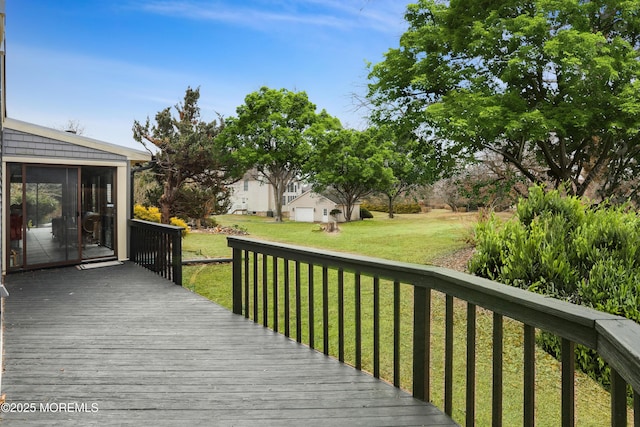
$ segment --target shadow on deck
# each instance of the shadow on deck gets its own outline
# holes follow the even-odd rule
[[[4,302],[4,325],[5,369],[2,379],[2,392],[13,409],[26,408],[37,412],[13,412],[0,414],[3,424],[15,426],[46,425],[226,425],[456,425],[435,407],[374,378],[258,325],[131,263],[118,266],[84,270],[69,268],[21,273],[7,276],[7,288],[11,296]]]

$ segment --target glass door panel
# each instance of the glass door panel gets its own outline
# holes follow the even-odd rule
[[[8,265],[9,269],[22,267],[24,256],[24,236],[25,230],[23,206],[23,167],[19,164],[8,164],[9,178],[9,207],[8,211],[9,219],[9,250],[7,251]]]
[[[78,187],[79,168],[75,167],[51,167],[26,165],[26,175],[24,181],[24,204],[26,236],[25,247],[25,266],[61,263],[80,260],[80,249]]]
[[[89,259],[111,257],[115,255],[114,244],[115,226],[114,222],[115,212],[114,185],[115,169],[110,167],[81,167],[81,188],[82,248],[82,259]]]

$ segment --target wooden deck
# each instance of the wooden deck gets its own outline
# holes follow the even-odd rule
[[[433,406],[419,401],[387,384],[251,322],[134,264],[126,263],[119,266],[82,270],[67,268],[8,275],[6,285],[10,295],[5,301],[4,314],[5,370],[2,379],[2,390],[8,403],[16,409],[22,404],[38,412],[13,412],[0,414],[1,424],[13,426],[57,425],[137,425],[141,426],[210,425],[367,425],[456,425]]]

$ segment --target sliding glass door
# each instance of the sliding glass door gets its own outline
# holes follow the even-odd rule
[[[7,254],[9,269],[24,269],[78,263],[83,260],[115,257],[115,244],[116,226],[114,222],[115,214],[115,169],[110,167],[84,167],[17,164],[8,164],[10,206],[8,210],[9,218],[9,250]]]

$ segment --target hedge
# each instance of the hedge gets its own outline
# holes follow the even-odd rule
[[[611,206],[606,203],[596,206],[589,205],[576,197],[564,197],[557,191],[546,192],[540,187],[532,187],[528,199],[520,201],[517,207],[517,218],[502,224],[493,216],[478,223],[475,230],[476,251],[469,264],[469,272],[507,284],[590,307],[605,312],[626,317],[640,323],[640,251],[637,246],[640,239],[640,217],[629,205]],[[584,371],[606,386],[610,385],[609,370],[595,352],[576,345],[576,363]],[[559,338],[543,332],[539,337],[539,342],[544,349],[556,356],[561,355]]]
[[[394,213],[403,214],[407,214],[420,213],[421,209],[420,205],[416,203],[400,203],[398,204],[394,204]],[[370,211],[382,212],[389,213],[388,204],[363,203],[360,209],[364,208]]]

